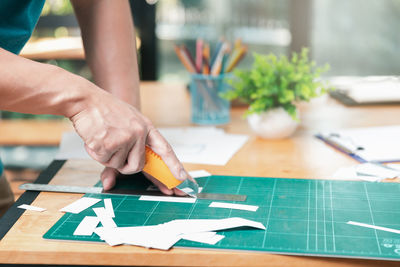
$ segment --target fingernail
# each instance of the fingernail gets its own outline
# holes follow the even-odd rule
[[[182,169],[180,173],[180,179],[182,180],[186,180],[189,176],[187,172],[183,169]]]
[[[111,181],[110,177],[105,177],[107,178],[104,178],[103,182],[103,186],[104,190],[108,190],[111,189]]]

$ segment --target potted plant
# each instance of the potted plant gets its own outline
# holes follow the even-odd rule
[[[224,94],[224,97],[230,100],[239,99],[243,101],[249,105],[245,115],[251,128],[260,136],[266,138],[285,138],[291,135],[295,130],[299,123],[299,114],[295,104],[300,101],[308,101],[327,92],[330,88],[326,87],[318,78],[321,74],[329,69],[328,65],[321,67],[317,67],[315,62],[308,59],[308,49],[303,48],[300,54],[294,52],[289,60],[284,54],[278,57],[273,54],[263,55],[255,53],[253,67],[249,70],[235,70],[233,78],[228,81],[232,89]]]

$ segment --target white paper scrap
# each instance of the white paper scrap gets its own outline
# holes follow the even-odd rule
[[[400,230],[394,229],[383,227],[372,225],[367,224],[358,222],[350,221],[348,221],[347,224],[355,225],[363,227],[370,228],[378,230],[390,232],[398,234],[400,234]]]
[[[188,203],[194,203],[196,202],[196,198],[190,197],[181,197],[163,196],[146,196],[144,195],[140,197],[139,200],[146,201],[152,201],[169,202]]]
[[[236,217],[231,218],[221,219],[204,219],[182,220],[174,220],[162,225],[167,228],[169,232],[174,232],[183,234],[190,233],[217,231],[241,227],[251,227],[264,230],[266,229],[264,225],[258,222],[253,221],[242,218]]]
[[[258,206],[253,205],[237,204],[232,203],[216,202],[212,202],[209,206],[209,207],[220,208],[237,209],[242,210],[253,211],[253,212],[257,211],[258,207]]]
[[[187,240],[202,243],[211,244],[209,245],[214,245],[224,238],[226,236],[216,234],[216,232],[205,232],[201,233],[197,233],[185,234],[181,235],[181,238]]]
[[[356,166],[356,170],[357,174],[374,176],[378,177],[387,178],[394,178],[399,176],[400,175],[400,171],[392,169],[389,167],[385,167],[384,165],[371,163],[364,163]]]
[[[225,237],[222,235],[217,235],[214,231],[234,228],[246,226],[265,230],[265,227],[261,223],[241,218],[234,217],[236,218],[218,219],[202,219],[174,220],[163,224],[147,226],[123,227],[110,228],[104,227],[97,227],[94,231],[100,238],[112,246],[124,244],[167,250],[182,238],[189,240],[211,244],[215,244]]]
[[[112,201],[110,198],[106,198],[108,199],[104,199],[104,203],[106,212],[109,217],[114,218],[115,218],[115,217]]]
[[[108,228],[113,228],[117,227],[117,226],[114,221],[109,215],[103,206],[99,208],[93,208],[93,210],[103,226],[103,227]]]
[[[74,232],[73,235],[80,235],[87,236],[91,236],[96,228],[100,221],[98,217],[92,216],[86,216],[80,223]]]
[[[79,199],[65,207],[60,210],[62,212],[67,212],[77,214],[86,209],[90,207],[100,201],[102,200],[100,199],[93,198],[87,197],[81,197],[83,198]]]
[[[30,205],[24,204],[21,205],[17,207],[21,209],[36,211],[41,212],[42,212],[46,210],[45,208],[38,207]]]
[[[207,177],[212,175],[211,174],[205,170],[195,170],[193,171],[189,171],[189,175],[193,178]]]

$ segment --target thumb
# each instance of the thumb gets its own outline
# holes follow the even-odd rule
[[[102,172],[100,177],[103,185],[103,189],[106,191],[111,189],[115,186],[116,180],[117,174],[118,176],[118,172],[116,169],[108,167],[105,167],[105,168]]]

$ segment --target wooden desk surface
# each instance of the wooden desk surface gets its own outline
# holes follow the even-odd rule
[[[191,249],[173,249],[168,252],[129,246],[111,247],[104,244],[97,244],[46,241],[41,237],[62,215],[59,209],[81,197],[81,195],[54,193],[41,193],[32,204],[48,209],[42,213],[26,211],[0,242],[0,263],[48,264],[115,265],[180,266],[318,266],[371,266],[379,265],[398,266],[399,262],[390,262],[366,260],[291,256],[251,252],[199,250]],[[291,139],[274,141],[257,138],[250,132],[245,121],[241,117],[245,108],[235,108],[232,112],[232,122],[222,128],[231,133],[246,133],[252,137],[225,166],[217,166],[194,164],[184,164],[188,170],[205,169],[214,174],[329,179],[338,168],[356,164],[354,160],[332,149],[313,137],[314,133],[320,130],[342,127],[374,126],[399,124],[400,106],[372,107],[345,107],[328,98],[324,98],[307,105],[301,105],[302,125]],[[190,100],[188,94],[182,85],[145,83],[142,88],[143,113],[150,117],[157,127],[190,125]],[[102,167],[93,161],[71,161],[67,162],[51,181],[52,184],[90,185],[97,181]]]

